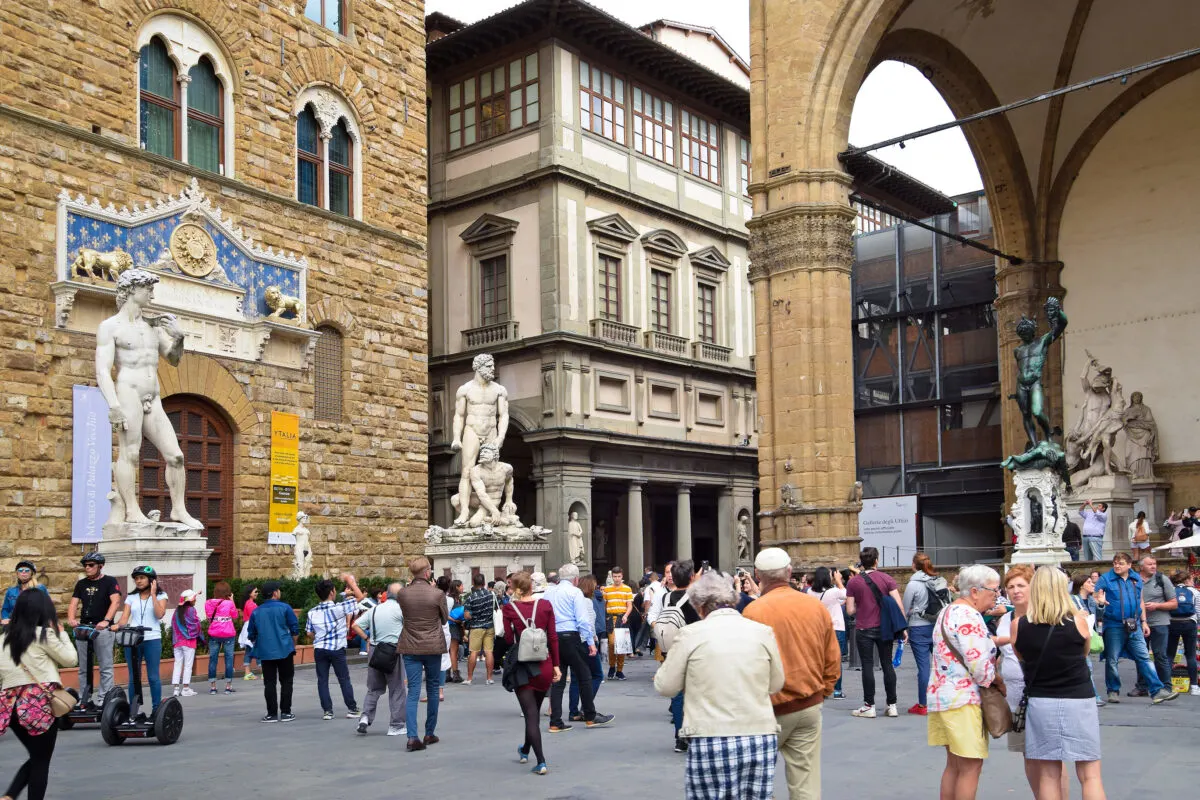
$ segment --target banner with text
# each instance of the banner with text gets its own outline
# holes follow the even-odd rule
[[[859,535],[862,539],[862,547],[876,547],[880,554],[879,566],[901,566],[910,563],[917,546],[917,495],[864,498],[862,510],[859,515]]]
[[[285,543],[285,539],[278,539],[276,535],[283,534],[288,538],[295,527],[298,507],[299,451],[299,415],[281,412],[271,412],[271,468],[268,543]]]
[[[72,512],[71,543],[76,544],[99,543],[102,538],[102,529],[110,510],[108,495],[112,487],[112,430],[108,417],[109,408],[98,387],[75,385],[73,389],[73,423]]]

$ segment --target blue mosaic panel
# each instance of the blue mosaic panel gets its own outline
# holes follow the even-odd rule
[[[99,220],[74,212],[69,212],[67,222],[67,261],[70,266],[82,248],[109,251],[119,248],[129,253],[138,267],[147,267],[168,251],[171,234],[184,217],[183,213],[146,223],[126,225]],[[299,296],[300,275],[298,270],[262,262],[250,257],[214,223],[205,218],[204,225],[216,244],[218,261],[230,282],[246,290],[244,316],[250,320],[270,314],[263,295],[268,286],[278,286],[284,294]]]

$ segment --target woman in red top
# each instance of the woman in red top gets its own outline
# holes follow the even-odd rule
[[[515,648],[519,646],[519,637],[529,624],[546,631],[549,657],[540,663],[538,671],[515,690],[525,721],[525,742],[518,750],[519,763],[526,764],[531,747],[537,760],[532,772],[544,776],[548,770],[543,752],[539,723],[541,706],[552,684],[561,678],[558,646],[553,609],[548,601],[530,599],[532,592],[532,581],[528,572],[520,572],[512,576],[513,601],[504,606],[502,612],[507,641]]]

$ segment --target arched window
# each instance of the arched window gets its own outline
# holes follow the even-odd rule
[[[340,118],[333,128],[329,144],[329,210],[339,214],[350,216],[352,211],[353,165],[352,141],[344,118]]]
[[[343,336],[337,328],[326,324],[315,328],[319,335],[314,354],[314,416],[317,421],[342,422],[343,377]]]
[[[188,103],[188,164],[214,172],[222,172],[223,160],[223,134],[222,87],[211,62],[206,56],[189,70]]]
[[[178,130],[179,90],[175,66],[162,40],[156,37],[141,49],[139,63],[140,112],[140,146],[147,151],[170,158],[178,158],[179,134]]]
[[[320,207],[322,203],[322,187],[321,182],[323,170],[322,143],[319,135],[320,129],[313,107],[310,103],[304,107],[297,118],[297,198],[300,202]]]

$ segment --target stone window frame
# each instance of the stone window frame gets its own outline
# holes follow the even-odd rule
[[[595,410],[625,415],[632,414],[633,376],[627,373],[622,373],[608,370],[596,369],[594,373],[594,384]],[[600,402],[600,384],[602,379],[619,381],[622,385],[624,393],[624,403],[620,406]]]
[[[473,298],[470,304],[470,328],[483,327],[482,314],[482,278],[481,273],[483,261],[500,256],[505,258],[509,291],[507,312],[505,322],[513,320],[512,290],[513,282],[513,250],[518,221],[485,212],[459,235],[466,245],[471,259],[469,270],[469,297]]]
[[[636,229],[619,214],[614,213],[588,222],[587,226],[592,235],[593,292],[595,299],[594,319],[608,319],[600,315],[600,301],[602,286],[600,265],[602,255],[618,260],[618,316],[613,321],[624,324],[629,317],[631,288],[629,278],[629,258],[631,245],[638,237]]]
[[[231,178],[235,176],[235,145],[234,136],[236,125],[234,96],[237,90],[236,73],[232,59],[219,39],[204,25],[185,14],[173,11],[148,17],[140,28],[134,42],[134,82],[139,88],[135,95],[134,141],[141,143],[141,50],[158,37],[175,67],[175,79],[177,83],[175,116],[176,124],[174,160],[186,163],[188,106],[187,93],[191,70],[202,58],[208,60],[221,87],[221,147],[218,174]]]
[[[678,382],[648,377],[646,381],[646,408],[648,417],[673,421],[678,421],[682,420],[684,387]],[[655,387],[669,388],[674,393],[675,403],[675,412],[663,412],[654,410],[652,400]]]
[[[293,165],[298,164],[299,159],[297,123],[299,116],[306,106],[311,106],[318,123],[321,148],[318,187],[319,197],[318,207],[329,211],[329,172],[330,168],[329,143],[335,126],[342,122],[350,137],[351,145],[350,160],[350,218],[362,221],[363,153],[362,128],[356,110],[340,92],[325,84],[313,84],[306,87],[298,94],[291,112]],[[294,168],[292,197],[299,202],[299,181]]]
[[[644,309],[646,322],[646,331],[658,331],[652,324],[653,271],[657,270],[669,274],[671,282],[668,303],[668,330],[660,332],[672,335],[680,335],[682,311],[680,269],[682,259],[687,253],[686,244],[677,234],[665,229],[657,229],[642,236],[640,240],[647,262]]]
[[[727,304],[724,297],[725,279],[732,264],[716,246],[709,246],[687,254],[695,276],[695,329],[692,333],[696,341],[723,346],[727,335],[724,319]],[[713,338],[710,342],[700,337],[700,291],[702,286],[713,289]]]
[[[695,399],[695,413],[694,418],[695,424],[716,427],[725,427],[727,414],[728,398],[726,390],[720,387],[695,385],[694,389]],[[702,396],[714,397],[718,399],[719,416],[714,418],[703,417],[700,413]]]

